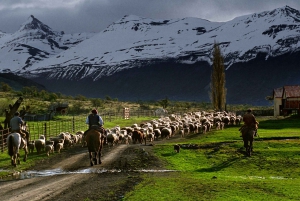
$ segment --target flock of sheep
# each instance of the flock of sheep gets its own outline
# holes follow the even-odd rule
[[[183,137],[188,134],[193,133],[205,133],[209,131],[213,128],[217,129],[223,129],[225,125],[240,125],[242,118],[239,114],[237,117],[234,113],[220,112],[196,112],[192,113],[186,113],[182,115],[178,115],[172,114],[168,116],[146,122],[139,125],[135,124],[129,127],[120,128],[120,125],[110,129],[106,129],[107,134],[105,143],[109,146],[113,146],[122,143],[126,144],[135,143],[143,143],[152,142],[156,140],[170,138],[174,136],[177,132],[181,137]]]
[[[79,143],[83,143],[83,131],[78,131],[75,135],[67,132],[63,132],[58,135],[59,136],[54,137],[50,137],[49,141],[45,139],[45,135],[41,135],[38,139],[31,141],[28,143],[28,147],[29,153],[33,153],[35,149],[38,154],[39,154],[43,152],[46,152],[47,156],[48,156],[55,151],[59,153],[60,153],[61,149],[72,146]]]
[[[167,139],[173,137],[176,133],[182,137],[191,133],[205,133],[213,129],[224,129],[224,126],[231,125],[240,125],[242,118],[239,114],[237,117],[234,113],[220,112],[203,112],[186,113],[182,115],[173,114],[138,125],[138,124],[131,125],[133,126],[121,128],[120,126],[116,126],[113,128],[106,128],[106,136],[104,144],[110,147],[112,147],[118,144],[127,144],[144,143],[151,142],[161,139]],[[67,132],[61,132],[57,137],[52,137],[48,140],[46,140],[44,135],[41,135],[39,139],[29,142],[28,145],[29,153],[33,153],[34,149],[36,149],[37,153],[45,152],[48,156],[55,151],[60,152],[64,148],[72,146],[76,144],[81,144],[82,147],[86,146],[84,138],[84,131],[79,131],[75,134],[71,134]]]

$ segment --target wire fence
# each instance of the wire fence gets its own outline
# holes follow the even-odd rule
[[[58,135],[62,132],[68,132],[72,134],[76,134],[76,132],[80,131],[84,131],[88,129],[88,125],[86,124],[86,120],[87,116],[64,116],[64,120],[32,121],[26,121],[28,130],[30,134],[30,141],[37,139],[39,139],[41,135],[44,135],[46,140],[50,139],[50,138]],[[123,111],[117,112],[108,112],[100,114],[104,122],[110,122],[114,121],[118,119],[125,119],[137,117],[148,117],[154,115],[153,110],[138,110],[134,111],[130,111],[130,113],[126,113],[125,115]],[[6,138],[11,133],[9,129],[0,130],[0,143],[1,149],[0,147],[2,153],[6,151],[7,147]]]

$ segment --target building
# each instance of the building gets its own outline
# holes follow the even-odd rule
[[[285,116],[293,114],[300,114],[300,85],[293,85],[291,86],[286,86],[279,88],[273,90],[274,112],[274,116]]]

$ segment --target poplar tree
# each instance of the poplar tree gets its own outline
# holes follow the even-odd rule
[[[211,78],[211,85],[210,83],[211,88],[210,97],[212,102],[213,108],[217,111],[222,111],[225,109],[226,99],[225,77],[224,61],[219,45],[215,42],[214,45],[213,56],[213,60]]]

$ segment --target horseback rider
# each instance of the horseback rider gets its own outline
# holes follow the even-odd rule
[[[10,121],[10,125],[12,134],[14,132],[15,132],[19,133],[22,137],[23,139],[27,140],[28,143],[29,141],[29,132],[28,132],[20,127],[23,125],[25,125],[25,122],[21,119],[20,114],[19,112],[15,112],[14,116]]]
[[[105,130],[104,129],[103,127],[104,123],[104,122],[101,116],[99,114],[98,116],[98,111],[95,109],[94,108],[91,112],[91,114],[89,114],[86,120],[86,124],[90,125],[88,130],[84,132],[84,136],[85,134],[85,133],[91,129],[95,129],[99,131]]]
[[[253,136],[257,136],[258,123],[255,118],[256,117],[252,114],[252,110],[250,109],[248,109],[246,114],[244,114],[243,119],[244,125],[239,129],[242,133],[242,136],[244,132],[242,131],[245,129],[251,129],[255,130],[255,135]]]

